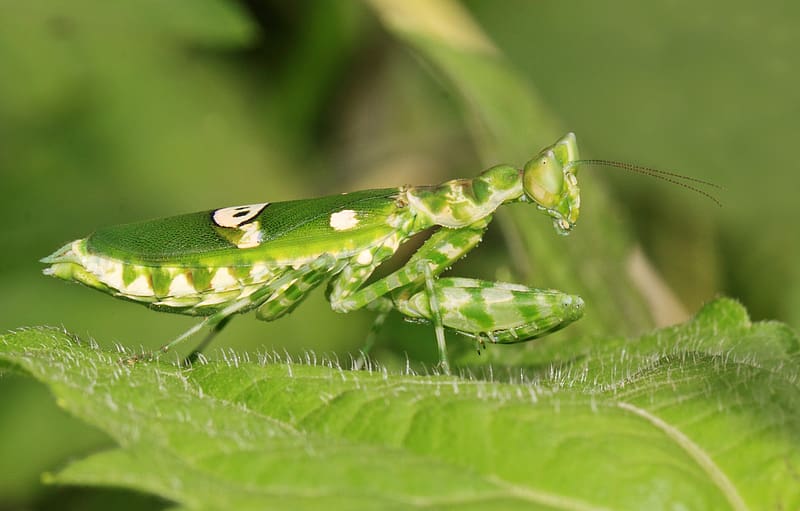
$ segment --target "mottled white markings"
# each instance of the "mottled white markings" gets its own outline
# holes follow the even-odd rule
[[[262,283],[257,285],[252,285],[243,287],[237,299],[245,298],[249,296],[263,287]]]
[[[400,278],[396,275],[390,275],[385,278],[385,285],[391,288],[395,288],[407,283],[408,282],[402,282]]]
[[[201,302],[197,303],[195,307],[201,307],[206,306],[215,305],[227,302],[230,298],[229,294],[225,293],[221,294],[210,294],[204,298]]]
[[[492,303],[502,303],[513,302],[514,296],[511,291],[495,287],[488,288],[481,289],[481,296],[485,303],[491,304]]]
[[[220,227],[235,228],[240,226],[248,222],[260,214],[269,203],[260,203],[224,208],[214,211],[212,218],[215,223]]]
[[[334,230],[339,231],[352,229],[358,225],[358,220],[356,217],[356,211],[348,209],[347,210],[343,210],[333,213],[330,218],[330,225]]]
[[[104,268],[104,274],[99,276],[100,280],[113,289],[121,290],[124,286],[123,277],[123,265],[118,262],[114,262],[113,264],[109,265]]]
[[[123,296],[127,299],[133,300],[140,303],[155,303],[155,296],[136,296],[125,293],[120,292],[115,294],[115,296]]]
[[[444,291],[444,295],[440,305],[444,310],[454,310],[459,308],[472,302],[472,295],[466,290],[458,288],[449,288]],[[425,301],[427,298],[423,293],[418,294],[424,297]]]
[[[154,294],[150,281],[147,279],[146,275],[139,275],[136,279],[123,289],[119,289],[127,295],[136,296],[153,296]]]
[[[179,297],[193,295],[197,294],[195,288],[189,281],[185,273],[181,272],[174,277],[170,284],[168,295],[174,297]]]
[[[392,214],[387,217],[386,221],[387,225],[394,228],[398,228],[402,225],[403,221],[404,220],[402,216],[394,214]]]
[[[297,282],[297,278],[287,282],[276,290],[273,294],[272,297],[279,297],[283,295],[290,288]]]
[[[388,237],[384,240],[383,245],[385,248],[389,249],[393,252],[399,248],[400,242],[400,234],[395,234]]]
[[[179,308],[195,306],[199,300],[198,296],[191,296],[187,297],[168,297],[153,303],[158,305],[176,308]]]
[[[108,258],[99,256],[89,256],[87,259],[88,263],[93,269],[93,271],[96,275],[101,276],[108,272],[112,269],[114,265],[114,261]]]
[[[257,262],[252,265],[250,272],[250,277],[253,282],[262,282],[270,273],[270,269],[268,265],[262,262]]]
[[[441,246],[438,250],[440,253],[450,259],[456,258],[464,252],[450,243],[449,243]]]
[[[495,282],[491,285],[496,288],[522,292],[527,292],[531,291],[531,288],[518,284],[503,282]]]
[[[228,268],[219,268],[217,271],[211,281],[211,286],[216,292],[225,291],[238,286],[238,282],[230,272]]]
[[[364,266],[368,265],[372,262],[373,258],[373,254],[370,250],[366,249],[359,253],[356,259],[357,263]]]

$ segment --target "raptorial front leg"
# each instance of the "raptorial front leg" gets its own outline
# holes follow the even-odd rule
[[[440,307],[437,302],[437,295],[433,292],[439,274],[443,272],[472,249],[479,243],[491,217],[485,218],[466,227],[455,229],[443,228],[436,232],[418,249],[404,266],[389,275],[362,288],[364,282],[372,270],[365,271],[363,279],[354,278],[352,272],[346,276],[339,275],[331,282],[328,297],[334,310],[341,312],[347,312],[377,303],[386,304],[387,295],[393,299],[398,290],[410,295],[421,289],[431,302],[429,310],[438,311]],[[449,374],[444,331],[441,322],[437,322],[435,313],[431,318],[434,323],[441,368]]]
[[[583,316],[583,302],[580,297],[566,294],[556,290],[529,288],[521,285],[464,278],[439,278],[433,282],[435,300],[431,299],[428,290],[397,296],[394,303],[399,312],[411,318],[427,320],[480,340],[486,339],[494,343],[515,343],[533,339],[563,328]],[[435,302],[439,307],[432,307]]]
[[[426,275],[424,267],[429,267],[431,276],[435,278],[470,251],[480,242],[488,224],[491,220],[491,215],[464,228],[453,229],[443,228],[435,232],[411,257],[402,267],[390,274],[366,286],[362,286],[371,273],[372,269],[362,278],[343,278],[341,275],[332,280],[328,295],[332,308],[338,312],[348,312],[362,308],[399,288],[420,288],[425,285]]]
[[[189,367],[198,360],[205,349],[225,327],[229,323],[233,316],[229,315],[213,326],[203,339],[193,350],[189,355],[184,358],[182,365],[186,367]]]

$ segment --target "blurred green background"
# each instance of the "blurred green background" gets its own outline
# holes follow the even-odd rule
[[[466,119],[445,80],[389,31],[368,5],[354,1],[171,1],[107,2],[80,0],[69,2],[0,2],[0,188],[2,192],[0,329],[53,324],[107,346],[154,347],[190,326],[194,320],[155,312],[41,276],[38,258],[99,226],[231,205],[293,199],[367,188],[472,176],[483,168]],[[585,170],[604,181],[616,207],[612,222],[626,226],[687,312],[720,293],[741,299],[755,319],[776,319],[800,326],[800,238],[798,234],[800,177],[793,144],[800,139],[799,5],[772,0],[754,5],[749,2],[559,2],[469,1],[460,4],[524,78],[560,127],[577,133],[583,155],[639,163],[707,179],[722,185],[722,209],[700,196],[655,180],[601,169]],[[20,376],[0,378],[0,509],[97,508],[124,502],[131,508],[161,507],[164,503],[122,492],[50,488],[39,484],[40,473],[107,442],[102,436],[66,416],[48,399],[44,390]],[[216,346],[244,350],[277,350],[299,355],[310,349],[343,357],[360,347],[370,325],[371,313],[333,314],[319,291],[291,316],[268,324],[246,317],[233,321]],[[381,338],[376,357],[389,365],[410,359],[434,360],[431,332],[393,318]],[[458,273],[514,280],[502,231],[496,227]],[[530,155],[550,141],[530,126]],[[430,15],[432,26],[456,26],[446,10]],[[543,287],[550,284],[534,266],[532,280]],[[624,312],[602,319],[612,324],[627,321]],[[583,203],[592,203],[592,187],[584,187]],[[420,336],[430,343],[408,343]]]

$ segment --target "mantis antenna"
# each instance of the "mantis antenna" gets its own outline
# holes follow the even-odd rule
[[[572,161],[568,164],[571,166],[577,166],[581,165],[601,167],[609,167],[622,169],[630,172],[648,176],[668,182],[682,187],[704,196],[714,202],[717,206],[722,207],[722,203],[713,195],[689,183],[695,183],[701,185],[712,187],[716,189],[722,189],[722,187],[714,183],[700,179],[676,173],[628,163],[601,159],[584,159]]]

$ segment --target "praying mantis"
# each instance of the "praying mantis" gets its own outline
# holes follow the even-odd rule
[[[368,308],[383,316],[394,309],[410,319],[428,321],[433,325],[442,371],[450,373],[444,329],[492,343],[515,343],[535,339],[565,327],[583,316],[584,304],[582,298],[552,289],[538,289],[511,283],[439,276],[480,242],[497,209],[504,204],[525,202],[551,218],[557,234],[568,235],[579,218],[580,200],[577,172],[581,165],[608,165],[627,168],[672,181],[676,178],[693,179],[666,172],[614,162],[580,159],[575,134],[569,133],[539,152],[520,169],[507,165],[496,165],[471,178],[450,180],[440,184],[376,189],[310,199],[242,205],[99,229],[87,237],[72,241],[41,261],[49,265],[44,274],[80,283],[119,298],[143,304],[155,310],[205,317],[202,321],[160,348],[164,353],[200,330],[210,329],[205,345],[235,316],[255,309],[258,320],[271,321],[293,312],[311,290],[327,281],[326,296],[333,310],[342,313]],[[418,232],[434,228],[433,234],[398,270],[369,283],[372,273]]]

